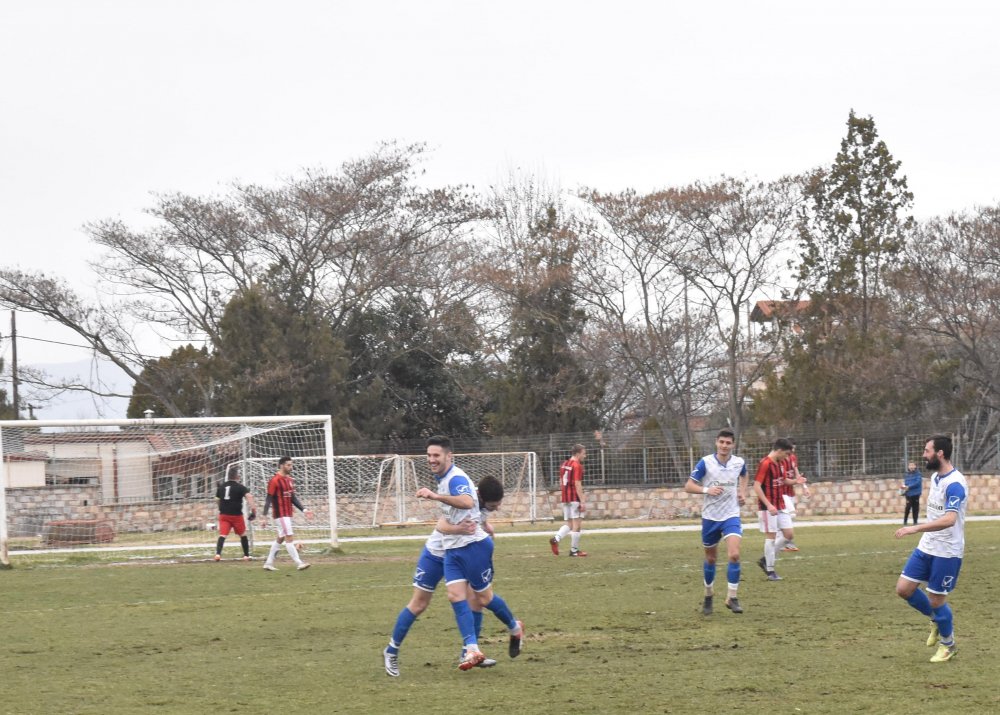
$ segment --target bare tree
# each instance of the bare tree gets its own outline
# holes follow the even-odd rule
[[[902,270],[894,276],[894,284],[902,300],[901,311],[903,323],[899,328],[923,336],[927,348],[935,353],[938,365],[957,360],[960,384],[954,385],[951,397],[955,416],[963,414],[963,462],[967,468],[977,468],[997,456],[997,442],[1000,437],[1000,270],[1000,206],[978,208],[973,212],[934,219],[918,224],[905,250]]]

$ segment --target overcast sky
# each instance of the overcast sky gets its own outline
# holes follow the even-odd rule
[[[1000,3],[963,1],[713,2],[463,1],[435,2],[232,1],[34,0],[0,5],[0,230],[3,236],[0,264],[64,276],[84,295],[93,295],[95,281],[85,262],[99,257],[80,228],[86,222],[116,216],[139,226],[155,192],[222,193],[232,180],[270,182],[312,166],[334,168],[388,140],[428,143],[427,182],[487,186],[517,167],[566,189],[650,190],[726,174],[770,179],[831,163],[840,145],[849,111],[871,116],[911,184],[918,219],[999,202],[1000,52],[996,51]],[[87,351],[27,340],[18,341],[20,362],[33,364],[84,359]],[[19,334],[73,342],[73,337],[18,313]],[[9,313],[2,314],[0,333],[9,334]],[[9,340],[0,349],[9,362]]]

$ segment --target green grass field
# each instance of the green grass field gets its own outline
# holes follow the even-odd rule
[[[722,607],[725,568],[721,568],[715,616],[701,617],[701,550],[697,533],[585,534],[589,559],[553,558],[544,537],[497,538],[496,588],[527,626],[524,655],[513,661],[506,657],[506,632],[488,612],[482,646],[500,665],[463,674],[455,667],[460,640],[442,587],[427,613],[413,626],[401,652],[402,677],[392,680],[383,673],[381,653],[396,616],[411,595],[410,576],[421,542],[348,543],[339,554],[306,553],[314,568],[297,574],[284,554],[277,574],[263,572],[260,561],[116,565],[20,556],[12,570],[0,572],[0,678],[0,713],[393,713],[487,712],[506,713],[821,713],[1000,712],[996,667],[1000,651],[994,581],[1000,570],[1000,522],[969,523],[965,564],[952,603],[960,652],[950,663],[930,665],[926,620],[893,594],[896,577],[917,538],[894,541],[892,525],[801,527],[796,540],[803,550],[778,562],[784,581],[768,583],[754,563],[761,553],[762,536],[752,530],[744,540],[744,565],[740,596],[747,613],[735,616]]]

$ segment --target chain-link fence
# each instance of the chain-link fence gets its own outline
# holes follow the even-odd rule
[[[965,446],[972,441],[961,433],[962,424],[928,425],[910,422],[900,424],[811,426],[781,432],[765,428],[749,428],[742,434],[736,451],[746,459],[752,476],[758,461],[767,454],[775,438],[786,437],[795,440],[800,469],[812,481],[823,481],[902,476],[910,460],[923,469],[922,452],[928,436],[939,433],[951,435],[954,441],[953,463],[961,469],[971,472],[1000,472],[1000,437],[977,441],[974,454]],[[713,452],[718,428],[707,428],[692,432],[689,441],[670,431],[618,430],[517,437],[485,437],[477,439],[455,439],[455,451],[536,452],[539,458],[539,487],[555,488],[559,466],[568,458],[574,444],[581,443],[587,448],[586,483],[595,486],[682,486],[699,458]],[[375,453],[388,450],[420,454],[424,449],[422,439],[391,443],[359,443],[336,445],[339,453]]]

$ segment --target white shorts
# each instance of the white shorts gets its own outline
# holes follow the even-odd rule
[[[274,519],[278,538],[279,537],[290,537],[294,536],[292,525],[292,517],[278,517]]]
[[[779,510],[790,515],[794,517],[796,513],[796,508],[795,504],[796,498],[793,496],[785,495],[783,496],[784,502],[784,508]]]
[[[583,514],[580,509],[580,502],[562,503],[564,520],[579,519],[583,518]]]
[[[793,528],[793,514],[779,511],[776,515],[772,515],[766,510],[758,510],[760,532],[765,533],[775,533],[780,530],[789,529]]]

